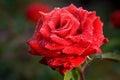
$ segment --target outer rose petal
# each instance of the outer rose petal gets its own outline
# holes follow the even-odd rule
[[[76,44],[74,44],[70,46],[68,46],[63,49],[63,53],[68,54],[76,55],[80,55],[85,51],[88,46],[89,48],[90,42],[81,41],[78,45],[78,43]]]
[[[93,46],[89,46],[83,53],[82,55],[85,56],[90,55],[94,53],[101,53],[102,52],[100,48]]]
[[[43,56],[50,57],[55,57],[60,55],[60,52],[55,51],[51,51],[44,48],[42,46],[38,41],[32,40],[30,41],[28,41],[28,45],[34,50],[30,51],[32,54],[38,55],[42,56],[41,55]],[[34,52],[36,53],[33,53]],[[49,54],[48,55],[48,53],[49,53]]]
[[[83,63],[86,57],[84,56],[63,56],[65,55],[54,58],[49,58],[45,57],[40,61],[43,65],[44,64],[51,66],[54,70],[55,69],[59,71],[63,74],[68,70],[70,70],[74,67],[76,67]]]
[[[45,47],[46,48],[50,50],[61,50],[66,46],[55,43],[50,43],[50,42],[46,44]]]
[[[94,28],[93,32],[94,30],[94,35],[98,36],[97,35],[99,36],[99,35],[103,34],[102,28],[103,24],[100,20],[100,19],[101,18],[97,17],[94,22],[93,24]]]
[[[49,25],[45,23],[42,25],[46,27],[45,28],[41,28],[40,31],[41,35],[45,38],[49,38],[50,34],[50,30],[48,26]]]

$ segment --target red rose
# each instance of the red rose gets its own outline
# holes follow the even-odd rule
[[[39,3],[35,2],[37,3],[33,3],[29,5],[26,9],[26,12],[27,18],[34,22],[37,22],[40,16],[39,13],[39,11],[45,12],[46,13],[51,11],[49,10],[51,10],[49,6],[45,5],[46,4]]]
[[[46,64],[50,66],[54,69],[59,71],[64,74],[67,70],[70,70],[78,66],[84,62],[86,58],[86,56],[97,53],[97,52],[100,53],[101,51],[100,46],[105,42],[107,42],[107,39],[105,38],[104,37],[102,28],[103,24],[100,20],[100,18],[96,16],[96,13],[94,12],[89,12],[81,8],[76,8],[73,4],[69,6],[62,8],[56,8],[52,11],[50,13],[46,13],[40,12],[40,16],[41,14],[42,16],[43,23],[42,24],[38,22],[38,23],[37,27],[33,36],[28,42],[28,44],[31,48],[30,53],[34,55],[43,56],[43,58],[41,61],[41,63]]]
[[[114,27],[119,28],[120,28],[120,10],[118,10],[114,12],[111,14],[111,23]]]

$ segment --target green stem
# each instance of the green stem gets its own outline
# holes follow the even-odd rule
[[[79,67],[78,67],[80,75],[80,80],[85,80],[84,70],[83,70],[81,66]]]
[[[88,61],[87,59],[86,62],[82,65],[79,67],[78,67],[80,75],[80,80],[85,80],[85,76],[84,71],[85,69],[88,65],[93,59],[88,56],[87,57]]]
[[[88,56],[87,55],[87,60],[85,62],[82,67],[83,71],[85,70],[85,69],[93,59]]]

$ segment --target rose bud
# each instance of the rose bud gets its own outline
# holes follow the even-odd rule
[[[91,11],[89,12],[81,7],[80,8],[76,8],[72,3],[70,6],[62,8],[56,8],[50,12],[49,13],[39,12],[40,17],[41,15],[42,20],[42,24],[38,22],[36,29],[32,38],[27,42],[31,49],[29,52],[34,55],[43,56],[42,61],[41,59],[40,63],[48,65],[52,68],[56,70],[61,72],[63,74],[67,71],[79,66],[80,65],[86,60],[86,57],[92,54],[98,53],[102,53],[101,52],[100,46],[106,42],[108,41],[108,39],[104,37],[102,28],[103,24],[100,19],[100,17],[96,16],[96,12],[95,11],[91,12]]]
[[[51,11],[50,7],[47,5],[40,3],[33,3],[29,5],[26,9],[26,14],[28,19],[34,22],[37,22],[40,17],[39,11],[45,12],[46,13]]]
[[[114,26],[112,27],[119,28],[120,28],[120,10],[116,10],[118,11],[113,12],[110,17],[111,20],[111,24]]]

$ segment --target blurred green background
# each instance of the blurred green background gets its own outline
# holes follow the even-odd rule
[[[111,25],[110,20],[110,16],[113,11],[120,9],[119,2],[119,0],[33,0],[0,0],[0,80],[63,80],[63,79],[62,75],[58,72],[53,70],[49,67],[41,64],[39,64],[40,57],[30,55],[28,52],[28,46],[26,45],[26,41],[31,37],[35,29],[36,23],[33,22],[27,19],[26,14],[26,7],[30,4],[34,2],[38,2],[43,3],[48,5],[52,8],[57,7],[63,7],[68,5],[72,3],[76,5],[77,7],[81,6],[85,9],[92,11],[96,11],[97,13],[101,18],[101,19],[104,23],[104,32],[105,36],[109,38],[109,43],[106,44],[102,46],[103,53],[104,52],[114,52],[118,54],[120,54],[120,28],[115,28]],[[87,80],[120,80],[120,62],[104,60],[94,60],[88,67],[85,71],[86,79]]]

